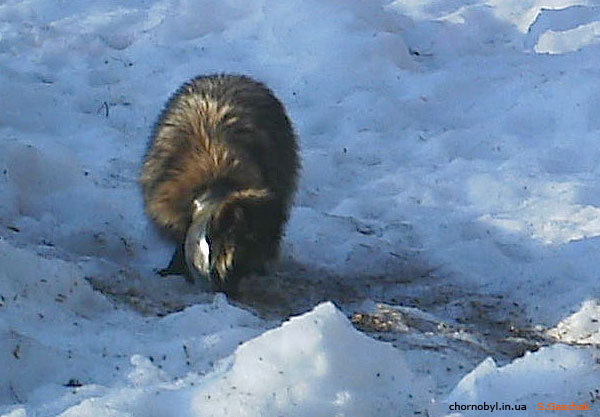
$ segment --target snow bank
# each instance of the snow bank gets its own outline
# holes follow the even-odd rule
[[[400,353],[389,344],[377,342],[356,331],[343,314],[329,302],[318,306],[311,312],[300,317],[294,318],[280,327],[242,345],[234,354],[232,367],[214,383],[194,394],[193,407],[198,416],[208,415],[221,416],[235,415],[244,416],[280,415],[295,416],[395,416],[404,414],[415,408],[415,403],[424,399],[424,383],[416,381]]]
[[[189,372],[204,373],[211,369],[216,361],[232,353],[239,344],[263,331],[259,319],[247,312],[229,305],[219,295],[212,304],[197,305],[163,318],[145,317],[136,312],[118,308],[98,292],[93,290],[83,275],[83,267],[57,259],[49,259],[26,250],[15,248],[0,239],[0,352],[3,368],[0,384],[0,412],[12,408],[8,404],[25,403],[29,414],[51,416],[56,415],[67,407],[104,392],[127,377],[131,356],[141,355],[172,378],[185,376]]]
[[[600,346],[600,303],[598,299],[591,299],[585,301],[577,312],[566,318],[559,323],[553,328],[548,331],[549,335],[563,342],[574,344]]]
[[[445,403],[436,405],[434,416],[445,416],[450,417],[491,415],[498,416],[508,416],[516,414],[525,416],[554,415],[565,414],[565,410],[553,412],[551,404],[586,404],[591,408],[582,414],[596,415],[600,409],[598,389],[600,382],[600,369],[598,352],[561,345],[555,345],[524,356],[503,367],[497,367],[492,359],[488,358],[462,379],[449,396]],[[475,405],[485,407],[487,403],[488,408],[456,412],[448,412],[448,410],[460,410],[459,406]],[[496,409],[491,412],[490,407],[496,405]]]
[[[416,403],[425,401],[425,384],[415,379],[405,363],[401,353],[388,344],[376,341],[356,331],[345,316],[330,303],[324,303],[302,316],[293,318],[278,328],[267,332],[239,346],[231,357],[218,364],[213,372],[205,375],[193,371],[179,378],[145,357],[138,355],[131,356],[131,367],[126,385],[114,388],[85,385],[64,396],[76,397],[79,403],[66,409],[60,416],[111,416],[115,417],[138,416],[253,416],[276,415],[301,416],[398,416],[413,410]],[[5,416],[34,415],[51,415],[42,408],[35,411],[17,407]],[[203,349],[202,345],[189,343],[189,349]],[[66,401],[61,399],[54,402],[64,405]]]
[[[567,30],[560,32],[549,30],[545,32],[541,35],[537,44],[534,50],[539,53],[544,53],[557,54],[575,51],[586,46],[600,43],[600,22],[596,21],[588,24],[581,25],[574,29]]]

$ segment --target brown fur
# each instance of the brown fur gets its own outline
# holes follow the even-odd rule
[[[200,215],[209,219],[211,247],[214,251],[213,268],[219,281],[236,280],[238,276],[260,268],[277,254],[283,227],[288,217],[290,203],[295,191],[299,166],[296,138],[289,120],[282,105],[264,85],[244,76],[215,75],[199,77],[183,85],[169,101],[155,126],[151,143],[144,162],[140,179],[147,213],[158,225],[175,239],[181,248],[194,214],[194,199],[213,203],[210,210]],[[184,255],[176,252],[171,266],[178,262],[175,257]]]

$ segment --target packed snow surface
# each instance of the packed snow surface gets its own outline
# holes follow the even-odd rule
[[[565,415],[548,404],[589,406],[581,415],[600,415],[600,95],[600,0],[353,0],[257,1],[156,0],[61,2],[49,0],[10,0],[0,3],[0,294],[0,417],[55,416],[433,416],[440,417]],[[267,276],[249,278],[239,301],[208,293],[202,283],[191,285],[176,277],[160,278],[154,271],[166,265],[173,250],[144,216],[137,178],[152,126],[167,97],[182,83],[198,74],[243,73],[267,83],[286,106],[301,143],[302,179],[284,241],[281,265]],[[519,407],[521,411],[477,408],[493,404]]]

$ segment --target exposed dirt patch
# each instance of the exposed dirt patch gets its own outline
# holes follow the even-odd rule
[[[275,326],[291,316],[308,311],[321,301],[332,301],[347,314],[357,329],[378,340],[390,342],[409,357],[421,355],[425,349],[432,360],[415,371],[435,379],[436,395],[445,395],[470,370],[487,357],[492,356],[500,365],[556,341],[546,335],[546,329],[534,327],[526,315],[523,307],[501,295],[482,294],[460,288],[445,278],[435,276],[434,271],[425,269],[407,269],[396,276],[344,277],[288,261],[267,275],[246,277],[240,284],[239,296],[228,299],[230,303],[251,311],[265,320],[265,327]],[[214,297],[206,283],[188,284],[184,278],[175,276],[161,277],[153,271],[142,273],[117,267],[110,268],[102,264],[103,275],[89,276],[88,281],[98,290],[118,303],[148,315],[164,316],[198,303],[211,303]]]

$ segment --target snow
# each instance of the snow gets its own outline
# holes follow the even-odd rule
[[[375,343],[367,337],[356,332],[343,314],[330,303],[324,303],[305,315],[293,318],[279,328],[269,331],[239,347],[233,357],[231,368],[193,395],[192,407],[196,415],[240,415],[257,416],[261,415],[320,416],[343,415],[395,415],[399,412],[409,412],[414,406],[415,397],[422,396],[424,387],[412,383],[412,374],[406,365],[402,355],[389,344]]]
[[[137,416],[282,415],[391,416],[403,415],[478,416],[483,411],[450,410],[449,404],[526,404],[520,415],[538,415],[537,403],[586,403],[599,414],[600,274],[597,267],[600,239],[599,52],[600,3],[595,0],[241,1],[135,0],[126,2],[92,0],[78,4],[42,0],[3,1],[0,10],[0,214],[0,416]],[[216,72],[244,73],[267,83],[285,104],[301,140],[302,179],[284,241],[281,265],[266,277],[246,280],[239,301],[208,293],[205,284],[156,276],[155,269],[165,267],[173,250],[144,216],[137,179],[151,126],[168,96],[183,82],[196,75]],[[494,416],[520,413],[496,410]]]
[[[559,415],[562,411],[553,413],[546,410],[550,404],[584,404],[591,405],[590,411],[594,409],[593,401],[597,401],[597,369],[594,369],[596,358],[589,352],[558,345],[544,348],[535,353],[529,353],[508,365],[498,368],[492,359],[488,358],[461,380],[447,400],[447,404],[487,404],[491,406],[498,403],[498,409],[491,411],[494,415],[507,416],[519,412],[525,406],[527,411],[533,415],[543,409],[549,415]],[[475,416],[483,414],[480,410],[470,410],[458,415]],[[517,408],[517,410],[502,408],[506,405]]]

